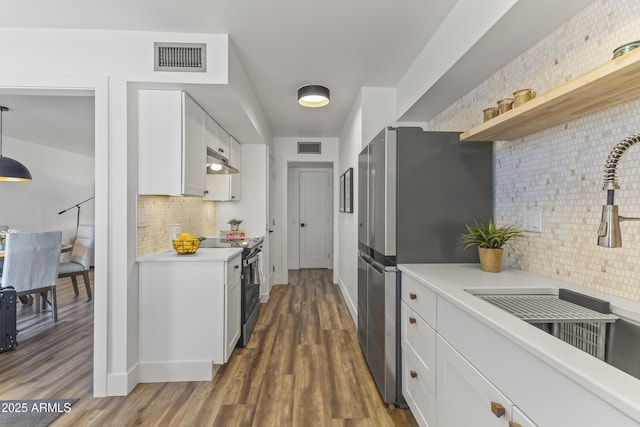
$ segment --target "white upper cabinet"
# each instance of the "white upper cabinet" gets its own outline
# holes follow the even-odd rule
[[[204,139],[204,127],[206,114],[186,93],[179,91],[151,90],[140,90],[138,100],[138,193],[142,194],[203,196],[205,188],[206,147]]]
[[[207,115],[205,118],[205,144],[222,155],[224,157],[230,160],[229,146],[230,142],[230,136],[214,119]]]
[[[221,175],[210,174],[206,176],[206,188],[204,200],[227,201],[239,201],[241,189],[241,173],[235,174],[219,174]],[[228,155],[229,164],[239,170],[241,170],[241,145],[232,135],[229,139],[230,143],[229,148],[229,157]]]

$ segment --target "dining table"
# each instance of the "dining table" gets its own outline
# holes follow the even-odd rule
[[[65,243],[62,243],[61,246],[61,253],[69,252],[72,250],[73,246],[73,245]],[[0,260],[4,260],[5,253],[4,249],[2,250],[0,250]]]

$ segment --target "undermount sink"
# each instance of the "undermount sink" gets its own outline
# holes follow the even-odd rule
[[[571,291],[545,288],[487,288],[483,289],[466,289],[465,291],[501,309],[583,351],[635,377],[640,379],[640,324],[631,320],[609,312],[609,303],[604,301]]]

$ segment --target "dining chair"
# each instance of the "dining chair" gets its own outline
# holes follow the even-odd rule
[[[54,322],[58,320],[57,309],[56,286],[57,280],[62,237],[61,231],[52,231],[48,232],[36,232],[14,233],[8,234],[5,240],[5,253],[3,273],[0,282],[3,287],[13,287],[18,297],[35,294],[36,306],[36,312],[40,312],[40,295],[44,295],[45,305],[47,293],[51,290],[51,303]]]
[[[77,280],[76,276],[82,274],[88,299],[91,300],[92,296],[90,280],[88,273],[90,269],[93,256],[95,237],[93,225],[78,225],[77,234],[71,253],[69,262],[60,263],[58,274],[58,278],[70,277],[72,282],[76,297],[79,295]]]
[[[7,225],[0,225],[0,231],[5,231],[5,232],[9,230],[9,226]],[[2,276],[2,272],[4,263],[4,260],[0,260],[0,276]],[[3,247],[2,249],[4,249]]]

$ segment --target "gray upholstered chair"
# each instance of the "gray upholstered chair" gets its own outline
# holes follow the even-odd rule
[[[95,239],[94,234],[94,225],[79,225],[71,253],[69,262],[60,263],[58,273],[60,278],[66,277],[70,277],[72,282],[76,297],[79,293],[76,276],[82,274],[88,299],[91,300],[92,296],[90,280],[88,272],[90,268],[93,256]]]
[[[16,233],[8,234],[5,241],[5,253],[3,273],[0,283],[4,288],[10,286],[16,289],[17,297],[36,294],[36,311],[40,312],[40,293],[46,298],[48,292],[51,291],[51,302],[54,321],[57,322],[57,309],[56,286],[61,248],[62,233],[57,231],[50,232]]]
[[[0,225],[0,231],[5,231],[5,232],[9,230],[9,226],[7,225]],[[4,263],[4,260],[0,260],[0,276],[2,276],[2,271]],[[2,248],[3,250],[5,249],[3,248]]]

